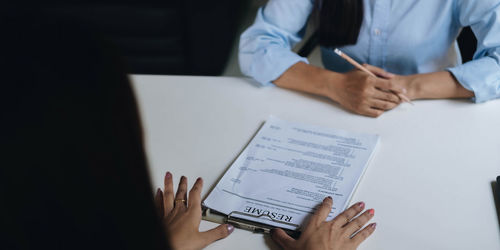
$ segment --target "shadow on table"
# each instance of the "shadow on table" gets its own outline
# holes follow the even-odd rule
[[[500,188],[497,183],[496,181],[492,181],[491,184],[492,189],[492,193],[494,197],[494,201],[495,203],[499,228],[500,230]]]

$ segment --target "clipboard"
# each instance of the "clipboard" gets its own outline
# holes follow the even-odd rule
[[[206,207],[202,207],[202,217],[204,220],[220,224],[230,224],[238,228],[258,233],[270,234],[271,230],[277,227],[261,223],[252,221],[241,218],[236,217],[233,215],[238,215],[251,217],[256,218],[265,217],[267,216],[269,220],[273,222],[296,227],[300,229],[299,225],[287,222],[276,220],[267,215],[263,214],[258,216],[244,213],[238,211],[234,211],[227,215]],[[298,238],[300,235],[300,230],[292,230],[284,228],[281,228],[289,235],[294,238]]]
[[[270,233],[273,228],[279,227],[292,237],[298,237],[307,218],[314,211],[315,201],[320,202],[314,195],[325,195],[323,191],[331,193],[337,191],[332,189],[336,184],[331,180],[326,187],[316,192],[311,199],[311,194],[301,194],[301,189],[315,188],[316,182],[303,181],[299,170],[298,177],[294,177],[294,169],[290,170],[289,162],[295,163],[295,157],[302,159],[305,149],[311,151],[311,164],[319,164],[321,168],[317,170],[299,164],[297,168],[306,171],[304,178],[311,176],[321,176],[325,173],[332,175],[332,179],[338,175],[345,175],[344,170],[349,171],[349,180],[344,188],[339,205],[334,212],[345,209],[361,179],[374,152],[379,141],[379,135],[354,133],[341,130],[323,128],[285,121],[275,117],[270,116],[253,137],[253,138],[233,162],[202,202],[202,218],[207,221],[223,224],[230,224],[238,228],[258,233]],[[285,195],[278,197],[274,197],[263,195],[263,198],[254,196],[252,181],[235,189],[233,185],[240,184],[242,172],[265,184],[258,187],[261,194],[264,187],[274,190],[275,185],[279,186],[284,183],[285,187],[296,188],[290,183],[300,180],[298,191],[279,190]],[[338,158],[322,159],[325,149],[308,146],[309,142],[315,145],[331,145],[336,148],[346,149],[339,153],[340,163],[332,162]],[[289,138],[296,138],[307,144],[289,145]],[[360,152],[355,160],[351,160],[352,146]],[[325,172],[324,167],[333,167],[335,173]],[[342,165],[349,157],[349,169]],[[293,147],[306,147],[302,151],[293,149]],[[301,203],[304,198],[308,198],[308,203]],[[262,175],[258,169],[270,174]],[[281,184],[275,184],[277,177]],[[245,207],[247,201],[250,205]],[[288,170],[292,173],[289,177]]]

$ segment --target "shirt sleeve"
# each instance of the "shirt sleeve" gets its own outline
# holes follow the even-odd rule
[[[477,48],[472,61],[466,63],[453,68],[448,69],[463,86],[465,88],[474,92],[475,96],[474,101],[477,103],[483,102],[500,97],[500,1],[496,0],[464,0],[458,2],[456,8],[456,16],[461,26],[470,26],[474,33],[478,41]]]
[[[290,67],[298,62],[303,62],[308,63],[307,59],[298,55],[292,51],[293,46],[299,42],[303,37],[302,31],[306,24],[309,16],[312,10],[312,2],[309,0],[270,0],[266,6],[259,8],[254,24],[247,29],[240,37],[239,50],[239,62],[242,73],[253,78],[263,85],[269,85]]]

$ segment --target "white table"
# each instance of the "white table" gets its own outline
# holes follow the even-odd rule
[[[164,173],[169,169],[177,180],[182,175],[186,175],[191,183],[200,175],[205,179],[204,197],[251,138],[264,120],[271,114],[286,120],[353,131],[381,134],[381,143],[356,192],[352,201],[364,201],[376,211],[374,221],[379,224],[375,232],[359,249],[500,249],[499,221],[497,217],[492,191],[491,183],[500,172],[500,100],[479,104],[473,104],[464,100],[415,101],[415,106],[404,104],[376,119],[351,114],[327,99],[273,87],[259,88],[250,79],[223,77],[144,76],[132,76],[142,117],[153,184],[161,187]],[[210,245],[209,249],[267,249],[276,247],[269,237],[237,229],[228,238]],[[201,229],[205,230],[217,225],[202,220]]]

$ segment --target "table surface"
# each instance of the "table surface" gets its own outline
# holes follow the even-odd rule
[[[286,120],[358,132],[379,134],[381,138],[379,147],[353,197],[352,202],[365,201],[368,207],[375,208],[374,222],[378,224],[377,229],[371,237],[361,244],[360,249],[500,249],[499,221],[492,191],[492,183],[500,172],[500,99],[478,105],[466,100],[430,100],[416,101],[414,106],[403,104],[375,119],[352,114],[327,99],[274,87],[258,87],[251,79],[229,77],[157,76],[131,75],[136,93],[143,123],[152,182],[159,187],[167,170],[172,172],[177,182],[181,175],[187,176],[191,185],[198,176],[203,177],[205,185],[202,195],[206,197],[208,190],[212,188],[270,114]],[[208,249],[276,249],[277,247],[268,236],[237,229],[229,237],[210,245]],[[217,225],[203,220],[199,229],[206,230]]]

